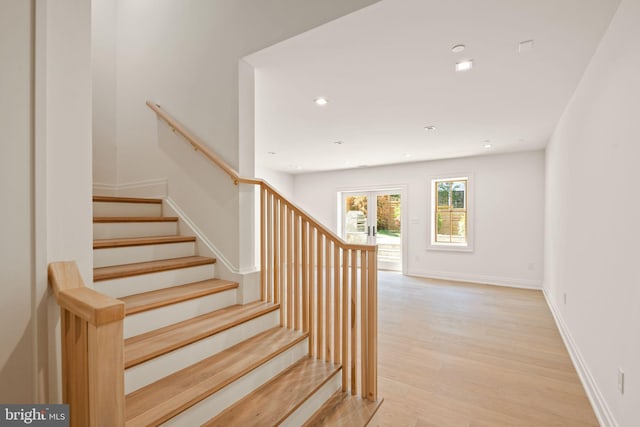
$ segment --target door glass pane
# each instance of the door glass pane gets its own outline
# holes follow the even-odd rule
[[[401,270],[401,198],[400,194],[381,194],[376,197],[377,215],[377,226],[376,243],[378,246],[378,266],[383,269]]]
[[[368,200],[366,195],[347,195],[345,198],[345,239],[347,243],[360,244],[367,244],[367,226],[368,204]]]

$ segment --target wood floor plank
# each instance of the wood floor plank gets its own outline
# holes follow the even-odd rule
[[[281,423],[321,387],[340,371],[340,366],[320,361],[310,357],[305,357],[280,375],[256,390],[249,395],[203,425],[203,427],[226,427],[230,426],[259,427],[276,426]]]
[[[140,217],[134,216],[128,216],[124,217],[93,217],[93,223],[124,223],[147,222],[178,222],[178,217],[153,217],[144,216]]]
[[[307,334],[276,327],[262,333],[200,362],[161,379],[126,396],[126,426],[139,426],[158,425],[219,390],[252,370],[305,339]]]
[[[563,425],[598,426],[597,420],[543,296],[540,291],[412,278],[389,272],[379,272],[379,395],[386,399],[377,417],[380,427],[413,426],[540,426]]]
[[[318,427],[322,426],[333,427],[362,427],[366,426],[383,403],[383,398],[376,401],[369,401],[342,391],[338,391],[332,395],[330,399],[304,424],[304,427]]]
[[[112,239],[102,239],[94,240],[93,245],[93,249],[102,249],[124,247],[166,244],[192,242],[196,242],[196,236],[159,236],[157,237],[120,238]]]
[[[211,264],[217,262],[214,258],[195,256],[168,259],[120,265],[94,268],[94,281],[100,281],[133,276],[177,269],[197,266]]]
[[[127,315],[130,315],[168,305],[232,289],[238,288],[239,283],[221,279],[211,279],[147,292],[118,298],[125,303],[125,311]]]
[[[92,200],[95,202],[102,202],[125,203],[133,203],[156,204],[162,204],[162,199],[154,198],[140,198],[128,197],[106,196],[98,196],[94,195]]]
[[[125,340],[125,368],[128,368],[202,339],[213,335],[270,312],[278,309],[279,305],[259,301],[244,305],[234,305],[181,322],[129,338]]]

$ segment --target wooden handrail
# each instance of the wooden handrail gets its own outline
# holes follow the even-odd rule
[[[125,314],[124,303],[86,287],[75,262],[56,262],[50,264],[48,270],[49,282],[61,310],[62,376],[63,401],[69,404],[71,426],[124,426],[124,360],[123,321]]]
[[[285,199],[285,197],[263,179],[242,177],[227,163],[219,156],[194,136],[187,129],[160,107],[159,105],[147,100],[146,104],[150,108],[162,119],[167,123],[172,130],[177,132],[183,136],[186,140],[195,150],[200,152],[215,165],[222,169],[233,181],[236,184],[244,183],[257,185],[263,188],[267,189],[281,199]],[[316,227],[320,229],[325,233],[330,236],[332,241],[344,248],[371,251],[375,250],[375,245],[360,245],[350,244],[346,242],[295,204],[288,202],[295,211]]]
[[[156,104],[148,101],[147,105],[176,132],[180,133],[193,147],[228,175],[235,184],[253,184],[260,187],[260,236],[261,288],[262,299],[280,305],[280,325],[309,335],[309,354],[319,359],[342,364],[343,391],[360,392],[362,397],[371,400],[377,400],[377,246],[349,244],[284,196],[262,179],[243,178],[219,156],[202,143]]]

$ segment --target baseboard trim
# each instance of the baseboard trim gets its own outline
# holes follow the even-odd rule
[[[159,179],[146,180],[115,185],[111,184],[97,183],[93,183],[93,195],[109,196],[134,197],[165,198],[168,194],[168,180],[163,178]]]
[[[597,418],[602,427],[618,427],[618,424],[597,385],[589,369],[564,320],[560,312],[555,304],[549,296],[546,290],[543,287],[543,293],[548,306],[553,316],[558,329],[583,386]]]
[[[480,284],[527,289],[542,290],[542,285],[540,281],[534,280],[509,278],[493,276],[475,275],[436,271],[409,271],[407,275],[411,276],[434,279],[447,280]]]
[[[176,203],[174,200],[169,197],[165,197],[164,200],[168,207],[173,210],[176,214],[194,234],[207,248],[217,260],[217,262],[222,264],[228,271],[234,274],[242,275],[255,273],[260,270],[255,268],[242,270],[232,264],[212,242],[207,237]]]

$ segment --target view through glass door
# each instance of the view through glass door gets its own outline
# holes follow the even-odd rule
[[[342,192],[342,236],[348,243],[359,244],[378,244],[378,269],[402,271],[401,216],[401,195],[399,190],[386,190],[384,191],[356,192]]]

